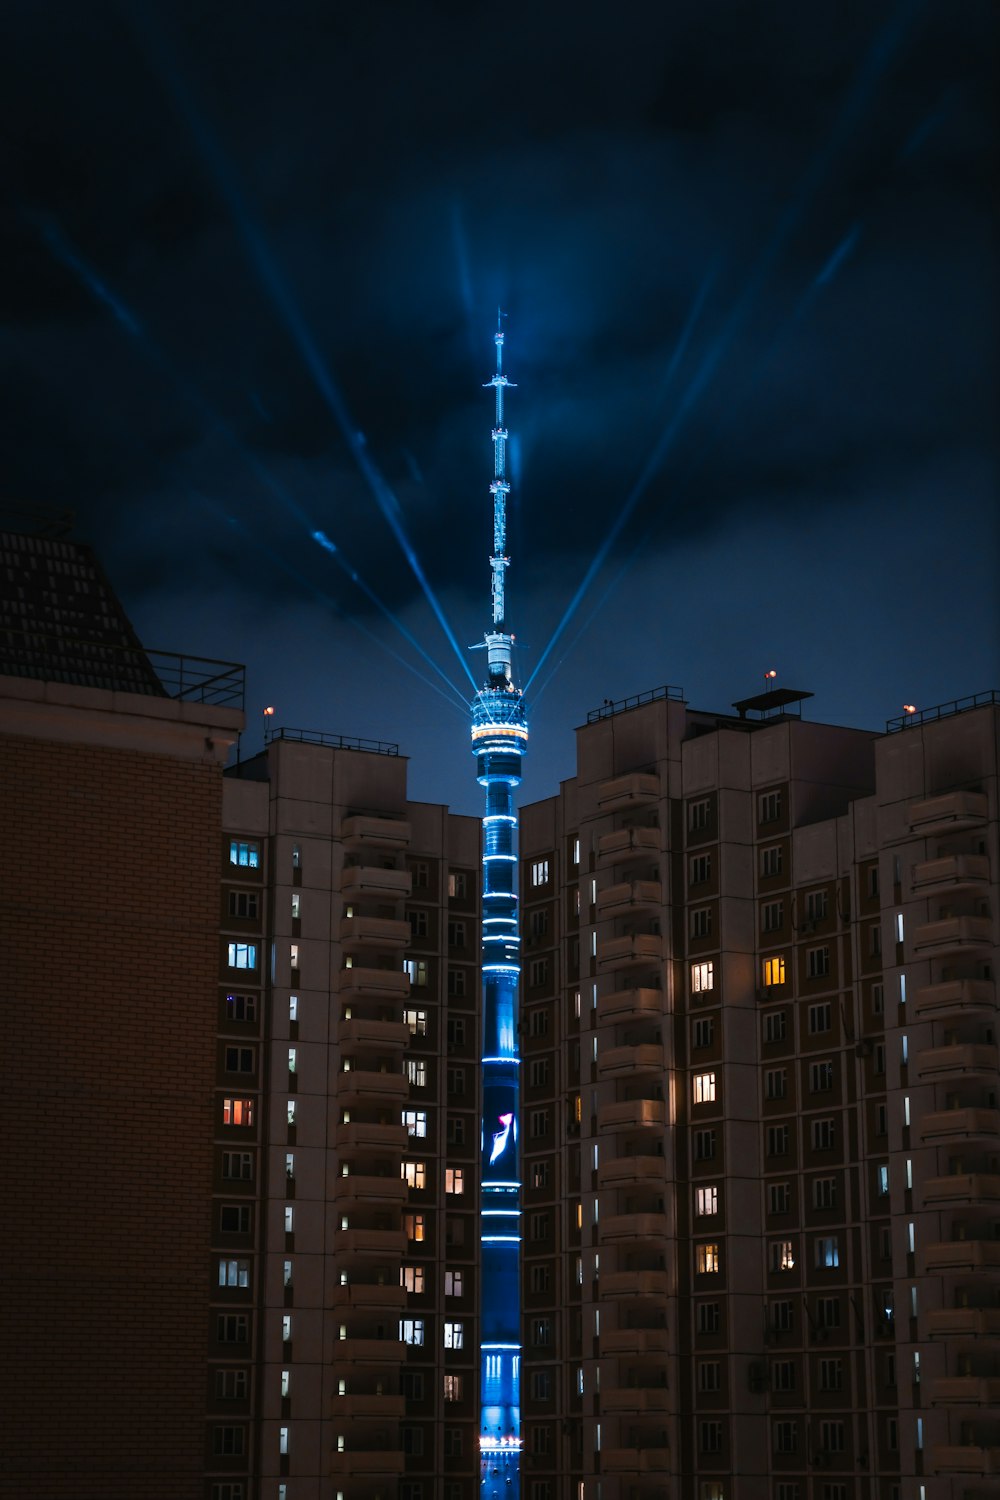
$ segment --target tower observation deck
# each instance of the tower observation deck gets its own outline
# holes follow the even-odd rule
[[[513,803],[528,735],[523,697],[512,676],[513,635],[507,630],[505,602],[507,495],[504,392],[512,386],[503,372],[504,335],[498,319],[495,374],[486,385],[495,389],[493,505],[492,620],[481,646],[487,650],[487,678],[471,703],[473,752],[477,761],[477,778],[487,794],[483,831],[482,931],[481,940],[483,1017],[480,1233],[481,1243],[480,1447],[482,1500],[517,1500],[520,1495],[520,1203],[518,994],[520,970],[516,868],[517,817]]]

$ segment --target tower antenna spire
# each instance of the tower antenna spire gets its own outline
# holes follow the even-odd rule
[[[512,676],[513,637],[506,620],[505,574],[510,562],[506,549],[506,505],[510,489],[506,467],[505,391],[514,387],[503,372],[503,312],[498,307],[495,374],[483,387],[495,390],[494,463],[490,487],[493,503],[493,550],[490,558],[492,606],[490,627],[481,643],[487,650],[487,680],[472,702],[472,747],[477,759],[477,778],[487,794],[483,822],[482,931],[482,1099],[480,1217],[481,1260],[480,1437],[483,1500],[520,1500],[520,1370],[519,983],[520,973],[516,843],[517,821],[513,794],[521,779],[521,760],[529,736],[523,697]]]

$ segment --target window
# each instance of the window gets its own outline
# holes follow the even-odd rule
[[[694,856],[690,859],[689,868],[689,884],[694,885],[706,883],[711,879],[712,869],[712,860],[711,855],[706,853]]]
[[[422,1371],[416,1370],[409,1370],[405,1368],[401,1371],[401,1382],[403,1394],[408,1400],[419,1402],[424,1399],[424,1376]]]
[[[771,1366],[771,1378],[772,1390],[779,1392],[793,1392],[796,1388],[796,1369],[795,1362],[791,1360],[774,1360]]]
[[[765,823],[778,821],[781,815],[782,805],[782,794],[780,789],[760,794],[758,798],[758,823]]]
[[[529,1137],[536,1138],[548,1135],[550,1128],[550,1112],[546,1109],[539,1109],[529,1112]]]
[[[708,797],[688,802],[688,832],[699,832],[707,830],[710,824],[711,801]]]
[[[301,895],[298,893],[293,893],[291,897],[291,915],[293,920],[299,920],[301,917]]]
[[[830,975],[830,950],[828,946],[807,949],[807,973],[809,978],[816,978]]]
[[[254,1158],[251,1152],[231,1152],[227,1151],[222,1153],[222,1178],[232,1180],[253,1180],[254,1172]]]
[[[712,1242],[701,1243],[696,1246],[696,1274],[716,1274],[720,1268],[720,1257],[719,1244]]]
[[[282,1316],[282,1342],[286,1344],[291,1341],[292,1335],[293,1320],[291,1314],[286,1314]]]
[[[536,941],[547,934],[549,922],[547,909],[543,907],[531,912],[529,923],[530,939]]]
[[[294,1128],[296,1124],[296,1116],[297,1108],[296,1101],[288,1099],[286,1108],[287,1110],[287,1123],[289,1127]],[[348,1113],[345,1111],[345,1115]]]
[[[529,967],[529,983],[531,987],[540,987],[548,983],[549,973],[549,958],[533,959]]]
[[[716,1075],[714,1071],[694,1075],[693,1082],[693,1100],[696,1105],[715,1102],[716,1098]]]
[[[549,1401],[552,1397],[552,1379],[550,1371],[533,1371],[530,1376],[529,1387],[531,1398],[535,1401]]]
[[[763,932],[776,932],[782,928],[784,921],[784,906],[781,900],[765,902],[761,909],[761,927]]]
[[[710,1047],[714,1038],[714,1020],[710,1017],[695,1020],[692,1029],[692,1043],[693,1049],[700,1049]]]
[[[254,919],[258,917],[259,907],[259,898],[257,892],[231,891],[228,894],[228,907],[229,915],[233,917]]]
[[[245,1487],[242,1481],[217,1481],[212,1483],[211,1500],[245,1500]],[[279,1496],[279,1500],[284,1498]]]
[[[464,1193],[464,1168],[446,1168],[445,1175],[445,1192],[449,1194],[460,1195]]]
[[[249,1388],[249,1375],[247,1370],[242,1368],[216,1369],[215,1382],[215,1393],[218,1398],[224,1400],[234,1400],[243,1399],[247,1396]]]
[[[539,1007],[534,1009],[529,1013],[528,1020],[529,1035],[533,1037],[539,1037],[547,1035],[549,1031],[549,1014],[546,1009]]]
[[[867,869],[867,892],[869,899],[873,899],[879,895],[879,871],[877,865],[873,865]]]
[[[768,1187],[768,1212],[772,1214],[782,1214],[790,1211],[791,1201],[790,1183],[770,1183]]]
[[[771,1272],[779,1273],[793,1270],[796,1266],[794,1241],[783,1240],[769,1243],[769,1268]]]
[[[530,882],[532,886],[537,887],[547,884],[549,880],[549,861],[545,859],[533,861],[530,867]]]
[[[465,1047],[466,1042],[466,1020],[462,1017],[449,1017],[447,1021],[447,1041],[449,1050]]]
[[[835,1297],[822,1297],[817,1300],[816,1313],[816,1321],[818,1326],[824,1329],[832,1330],[838,1329],[840,1325],[840,1299]]]
[[[223,1099],[223,1124],[241,1127],[249,1127],[253,1126],[254,1106],[254,1100],[250,1098],[227,1098]]]
[[[249,1317],[245,1314],[219,1314],[216,1321],[216,1333],[217,1341],[221,1343],[247,1343],[249,1335]]]
[[[764,959],[762,969],[762,981],[765,988],[785,984],[785,960],[783,955]]]
[[[760,874],[762,878],[776,878],[782,874],[783,864],[783,847],[779,844],[765,847],[760,850],[759,862]]]
[[[448,1115],[446,1119],[446,1142],[450,1145],[464,1146],[465,1141],[465,1120],[460,1116]]]
[[[533,1088],[546,1087],[549,1082],[549,1058],[532,1059],[529,1064],[528,1073],[529,1086]]]
[[[427,1138],[427,1113],[423,1111],[402,1110],[402,1122],[406,1128],[409,1136],[416,1138]]]
[[[406,1235],[409,1240],[415,1242],[423,1242],[426,1234],[426,1219],[424,1214],[409,1213],[403,1216],[403,1224]]]
[[[450,997],[458,999],[466,997],[466,971],[462,969],[449,968],[447,972],[447,992]]]
[[[450,871],[448,879],[448,893],[450,898],[463,900],[467,897],[469,888],[469,880],[466,871]]]
[[[294,972],[298,970],[300,965],[299,950],[299,946],[296,942],[290,945],[289,952],[290,969]]]
[[[409,979],[412,986],[417,987],[426,987],[428,983],[429,970],[428,961],[420,959],[408,959],[403,961],[403,968]]]
[[[812,1120],[811,1129],[811,1145],[814,1150],[829,1150],[833,1148],[835,1143],[835,1121],[831,1118]]]
[[[221,1259],[218,1263],[218,1285],[224,1288],[249,1288],[250,1266],[249,1260]]]
[[[833,1177],[815,1178],[812,1183],[812,1204],[815,1209],[832,1209],[836,1207],[837,1197],[837,1179]]]
[[[424,1344],[425,1325],[423,1319],[401,1319],[399,1323],[399,1340],[411,1346],[420,1346]]]
[[[294,1231],[294,1207],[290,1205],[286,1205],[284,1209],[284,1230],[286,1234],[292,1234]]]
[[[828,1392],[841,1391],[843,1384],[843,1361],[839,1358],[824,1358],[819,1361],[820,1389]]]
[[[552,1341],[552,1324],[550,1318],[536,1318],[531,1320],[531,1341],[534,1346],[543,1347],[550,1345]]]
[[[875,1135],[883,1137],[887,1135],[887,1105],[883,1103],[876,1106],[875,1131]]]
[[[721,1367],[718,1360],[703,1360],[697,1362],[697,1379],[699,1392],[713,1393],[721,1390]]]
[[[808,1029],[810,1034],[814,1035],[830,1031],[832,1020],[831,1006],[829,1002],[808,1006]]]
[[[407,1293],[418,1294],[423,1294],[425,1290],[425,1267],[418,1265],[400,1267],[400,1284]]]
[[[876,1170],[876,1189],[877,1195],[884,1197],[889,1195],[889,1168],[887,1164],[880,1164]],[[907,1163],[911,1176],[912,1174],[911,1162]],[[912,1186],[912,1182],[908,1185]]]
[[[765,1098],[769,1100],[779,1100],[786,1097],[787,1089],[787,1070],[783,1068],[769,1070],[765,1071]]]
[[[535,1212],[530,1215],[528,1223],[529,1231],[529,1239],[534,1240],[544,1240],[550,1236],[550,1215],[546,1212]]]
[[[871,987],[871,1002],[873,1015],[880,1016],[884,1014],[884,984],[881,982],[874,982]]]
[[[530,1171],[530,1185],[533,1190],[542,1189],[547,1186],[549,1179],[549,1170],[547,1161],[533,1162]]]
[[[464,1324],[459,1321],[444,1321],[444,1349],[462,1350],[464,1343]]]
[[[810,1091],[814,1093],[832,1090],[834,1078],[832,1060],[822,1060],[810,1064],[809,1078],[810,1082]]]
[[[723,1449],[723,1430],[721,1421],[715,1420],[703,1420],[698,1423],[699,1443],[699,1450],[704,1453],[720,1453]]]
[[[233,840],[230,844],[230,864],[242,867],[259,868],[259,844],[251,841],[241,841]]]
[[[769,1157],[787,1155],[789,1147],[789,1128],[786,1124],[776,1126],[768,1126],[766,1133],[766,1153]]]
[[[462,1375],[445,1375],[443,1379],[443,1394],[445,1402],[459,1402],[462,1398]],[[459,1441],[458,1451],[460,1454],[461,1446]]]
[[[408,1161],[401,1162],[401,1176],[409,1188],[417,1190],[422,1190],[426,1188],[426,1164],[422,1161]]]
[[[419,908],[407,910],[406,916],[411,928],[411,938],[424,938],[428,936],[428,911]]]
[[[767,1014],[764,1019],[764,1043],[772,1043],[781,1042],[786,1039],[786,1011],[775,1011]]]
[[[246,1429],[241,1426],[218,1426],[213,1429],[213,1451],[216,1456],[235,1456],[242,1455],[245,1450]]]
[[[530,1291],[535,1294],[547,1293],[550,1289],[551,1279],[550,1266],[545,1263],[540,1264],[532,1264],[529,1269],[529,1283]]]
[[[779,1332],[790,1332],[794,1326],[794,1311],[793,1302],[786,1300],[775,1300],[770,1303],[770,1325],[773,1330]]]
[[[719,1333],[721,1326],[721,1310],[719,1302],[701,1302],[696,1305],[696,1327],[699,1334],[713,1335]]]
[[[227,1020],[246,1022],[255,1022],[257,1017],[257,997],[253,995],[229,994],[226,998],[226,1014]]]
[[[289,1429],[286,1425],[279,1428],[279,1454],[287,1455],[289,1451]]]
[[[406,1058],[406,1072],[411,1087],[425,1088],[427,1084],[427,1062],[421,1058]]]
[[[796,1452],[798,1447],[798,1436],[797,1425],[794,1421],[786,1420],[774,1422],[774,1449],[777,1454],[792,1454]]]
[[[714,1185],[695,1188],[695,1216],[708,1216],[715,1215],[718,1211],[718,1188]]]
[[[257,945],[247,943],[231,942],[227,944],[228,954],[228,964],[230,968],[250,970],[255,970],[257,966]]]
[[[690,914],[689,927],[689,934],[692,939],[706,939],[711,935],[712,927],[712,907],[700,907],[692,910]]]
[[[288,1049],[288,1069],[289,1073],[293,1074],[297,1072],[297,1049],[293,1047]]]
[[[822,1451],[829,1453],[840,1453],[845,1451],[845,1423],[841,1420],[825,1420],[820,1422],[820,1443]]]
[[[716,1152],[716,1130],[709,1129],[694,1131],[694,1159],[700,1161],[714,1159]]]
[[[815,1243],[814,1261],[816,1268],[835,1268],[839,1266],[839,1252],[838,1239],[835,1235],[831,1237],[818,1237]]]
[[[714,990],[714,964],[711,960],[706,962],[691,963],[691,987],[692,993],[705,993]]]
[[[824,889],[809,892],[806,897],[806,916],[808,921],[817,922],[825,920],[828,914],[828,892]]]
[[[424,1449],[424,1432],[422,1427],[405,1425],[401,1428],[402,1447],[404,1453],[413,1456],[422,1456]],[[418,1500],[418,1496],[413,1494],[413,1488],[411,1484],[409,1500]],[[422,1500],[422,1485],[418,1494]]]
[[[466,942],[466,925],[464,921],[452,919],[447,922],[447,938],[449,947],[465,948]]]
[[[426,1010],[420,1009],[408,1009],[403,1010],[403,1020],[410,1030],[411,1035],[418,1035],[423,1036],[427,1034],[427,1028],[428,1014]]]
[[[239,1204],[221,1204],[219,1217],[221,1233],[248,1234],[251,1229],[251,1205]]]

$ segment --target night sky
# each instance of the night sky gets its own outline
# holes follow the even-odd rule
[[[274,724],[394,740],[411,759],[411,794],[479,812],[463,699],[472,689],[400,545],[407,541],[478,683],[485,655],[467,650],[488,625],[493,331],[503,305],[513,471],[508,623],[518,636],[521,683],[531,678],[527,800],[551,793],[573,767],[572,730],[593,706],[669,682],[695,706],[720,710],[759,689],[772,666],[779,685],[813,690],[808,717],[880,729],[908,701],[922,706],[999,685],[995,227],[997,21],[987,0],[892,4],[874,0],[664,0],[659,4],[342,3],[338,0],[123,0],[120,5],[7,0],[0,69],[6,157],[0,286],[4,521],[22,529],[71,509],[77,538],[94,545],[146,645],[248,663],[247,752],[260,747],[263,705],[275,705]],[[392,615],[460,690],[457,696],[387,616]],[[551,638],[587,578],[590,584],[554,646]]]

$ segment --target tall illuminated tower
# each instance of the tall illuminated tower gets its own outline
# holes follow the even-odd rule
[[[486,790],[486,812],[483,819],[482,982],[483,1012],[480,1236],[481,1240],[481,1493],[485,1500],[517,1499],[520,1492],[520,1241],[518,988],[520,971],[516,876],[516,817],[513,794],[521,779],[521,761],[528,735],[523,695],[512,679],[513,635],[508,631],[505,617],[506,503],[510,488],[506,475],[506,431],[504,427],[504,390],[510,385],[502,369],[504,336],[498,319],[495,374],[487,385],[495,389],[493,506],[492,625],[482,644],[487,652],[487,679],[472,703],[472,746],[477,759],[477,779]]]

